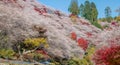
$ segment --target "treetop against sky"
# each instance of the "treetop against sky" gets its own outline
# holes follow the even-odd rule
[[[112,11],[112,15],[113,17],[118,15],[118,13],[114,11],[120,7],[120,3],[119,5],[120,1],[120,0],[89,0],[90,2],[94,2],[95,3],[99,13],[98,16],[98,18],[106,17],[105,16],[104,12],[105,14],[104,10],[108,5],[110,7]],[[40,2],[46,5],[57,9],[62,11],[66,13],[70,13],[68,12],[68,8],[70,4],[71,0],[37,0]],[[78,0],[79,4],[80,6],[80,4],[85,2],[87,0]]]

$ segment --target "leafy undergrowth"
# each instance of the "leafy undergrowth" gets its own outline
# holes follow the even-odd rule
[[[92,60],[92,56],[95,50],[95,46],[94,45],[90,45],[86,51],[86,53],[85,53],[83,58],[82,59],[75,57],[70,58],[70,59],[63,60],[58,62],[55,60],[49,65],[93,65],[93,62],[90,60]]]
[[[7,59],[11,59],[15,53],[12,49],[0,49],[0,57],[3,58]]]
[[[91,24],[102,30],[103,30],[102,26],[97,22],[92,22]]]
[[[85,54],[83,58],[81,59],[75,57],[70,59],[71,60],[69,60],[67,65],[93,65],[93,62],[90,60],[92,60],[92,56],[95,50],[95,46],[94,45],[90,45],[88,49],[87,49]]]

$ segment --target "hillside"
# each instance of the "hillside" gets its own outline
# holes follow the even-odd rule
[[[9,39],[6,44],[2,43],[1,45],[4,45],[8,47],[8,48],[12,48],[12,46],[20,41],[22,41],[27,38],[34,38],[39,36],[39,30],[36,30],[35,27],[39,28],[40,27],[41,27],[47,30],[45,34],[47,37],[47,39],[49,47],[46,49],[48,54],[55,57],[66,58],[70,58],[74,56],[81,58],[82,58],[85,52],[85,51],[82,47],[78,46],[78,42],[76,41],[80,38],[83,38],[88,41],[89,44],[93,44],[99,47],[106,45],[112,42],[119,43],[120,41],[120,27],[113,27],[113,29],[111,30],[101,30],[90,24],[88,20],[86,20],[83,18],[78,18],[76,22],[73,22],[69,16],[65,14],[60,11],[56,10],[45,5],[43,5],[39,3],[35,0],[1,0],[0,3],[0,32],[3,33],[9,37]],[[75,40],[71,39],[71,34],[72,32],[76,33],[77,37],[77,39]]]

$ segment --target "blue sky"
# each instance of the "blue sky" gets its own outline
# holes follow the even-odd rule
[[[109,6],[110,7],[112,11],[112,15],[113,17],[118,15],[115,11],[116,9],[120,7],[120,0],[88,0],[95,3],[99,13],[98,18],[100,18],[105,17],[104,12],[105,7]],[[54,8],[62,11],[66,13],[70,13],[68,12],[68,8],[70,4],[71,0],[37,0],[40,2],[46,5]],[[82,2],[83,3],[87,0],[77,0],[79,1],[79,6]]]

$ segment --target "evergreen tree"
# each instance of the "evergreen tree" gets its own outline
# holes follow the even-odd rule
[[[91,11],[90,2],[89,1],[85,1],[84,6],[84,12],[83,17],[84,17],[89,20],[91,20]]]
[[[92,22],[96,22],[97,21],[98,13],[96,6],[93,1],[91,4],[91,20]]]
[[[112,19],[111,14],[111,10],[109,6],[108,5],[105,9],[105,13],[106,19],[109,23]]]
[[[91,22],[93,22],[97,21],[98,13],[96,6],[94,2],[91,3],[87,0],[86,2],[85,0],[84,6],[82,3],[79,8],[80,10],[80,14],[81,16],[86,18],[87,19]]]
[[[71,0],[71,3],[68,9],[68,11],[75,15],[78,15],[79,13],[78,0]]]
[[[82,3],[79,8],[80,10],[80,14],[82,18],[84,14],[84,5]]]

